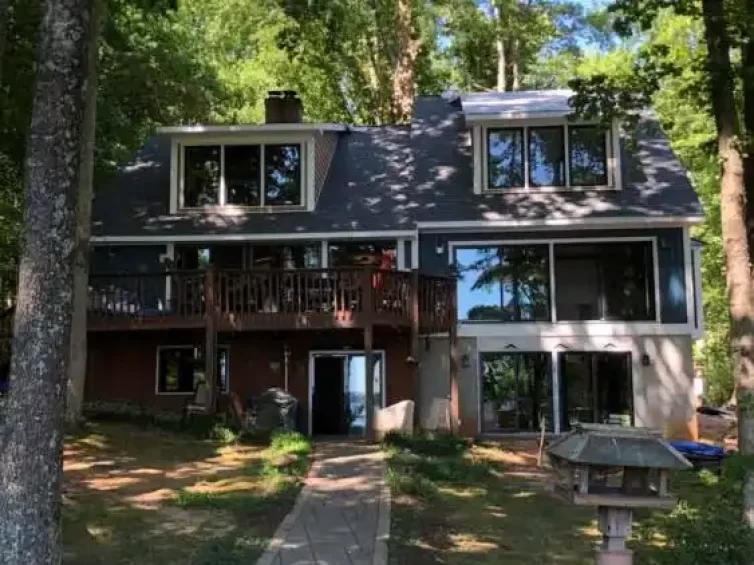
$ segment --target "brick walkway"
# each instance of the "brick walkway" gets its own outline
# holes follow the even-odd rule
[[[390,494],[385,482],[385,464],[379,447],[356,442],[343,442],[318,443],[315,447],[315,460],[304,487],[292,511],[280,525],[266,553],[257,561],[257,565],[385,565],[387,561],[387,540],[390,524]]]

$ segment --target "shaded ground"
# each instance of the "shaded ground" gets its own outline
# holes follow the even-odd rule
[[[388,477],[393,495],[389,560],[392,565],[465,564],[592,564],[594,559],[593,548],[600,537],[596,521],[596,508],[570,506],[553,495],[547,471],[537,467],[537,442],[490,443],[468,447],[456,440],[446,439],[438,441],[399,439],[386,447],[389,457]],[[654,563],[663,556],[668,514],[662,513],[637,512],[633,545],[638,563]],[[676,485],[682,495],[703,506],[706,496],[715,496],[714,481],[707,476],[702,482],[696,474],[688,473],[677,478]]]
[[[81,565],[96,564],[220,564],[253,563],[295,500],[307,465],[308,443],[297,438],[282,437],[270,448],[246,445],[227,446],[157,429],[147,429],[127,424],[100,423],[90,425],[86,433],[67,440],[64,455],[64,476],[63,539],[66,563]]]

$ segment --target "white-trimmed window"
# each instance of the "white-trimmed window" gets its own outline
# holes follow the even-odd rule
[[[692,270],[694,309],[693,330],[693,337],[697,339],[702,338],[704,331],[704,320],[701,264],[702,244],[697,241],[692,241],[691,246],[691,266]]]
[[[180,171],[180,207],[185,208],[197,208],[229,205],[249,208],[278,207],[302,207],[306,205],[304,167],[304,145],[300,143],[270,143],[266,144],[207,144],[182,146],[182,155]]]
[[[161,346],[157,348],[156,387],[156,394],[192,394],[199,382],[205,380],[205,365],[203,348],[192,345],[177,345],[175,346]],[[217,364],[216,371],[218,385],[222,393],[227,393],[229,384],[229,348],[226,344],[217,348]]]
[[[539,240],[535,241],[451,242],[451,262],[457,271],[457,316],[461,322],[494,322],[499,323],[532,322],[660,322],[659,292],[656,242],[653,237],[640,238]]]
[[[596,124],[569,124],[547,123],[531,125],[525,123],[514,127],[484,127],[484,190],[488,191],[597,188],[608,188],[614,184],[611,168],[613,147],[611,134],[612,130]]]

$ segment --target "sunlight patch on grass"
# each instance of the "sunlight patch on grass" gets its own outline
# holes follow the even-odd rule
[[[288,434],[266,449],[260,445],[223,444],[166,431],[124,424],[100,423],[90,426],[94,431],[83,437],[66,438],[63,519],[65,565],[95,565],[153,563],[164,565],[219,565],[252,564],[263,550],[267,540],[294,502],[308,464],[309,444],[305,439]]]
[[[454,545],[452,551],[456,552],[471,553],[478,553],[487,552],[498,548],[497,544],[481,540],[475,535],[465,533],[463,534],[452,534],[448,537]]]

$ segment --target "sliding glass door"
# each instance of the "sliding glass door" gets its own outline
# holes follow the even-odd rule
[[[553,417],[551,375],[551,355],[547,353],[495,353],[481,353],[481,392],[482,432],[508,431],[506,432],[538,431],[543,422],[548,431],[553,431]]]
[[[630,353],[576,352],[565,352],[558,355],[560,381],[561,431],[567,431],[576,423],[590,423],[631,425],[633,421],[633,400]]]

